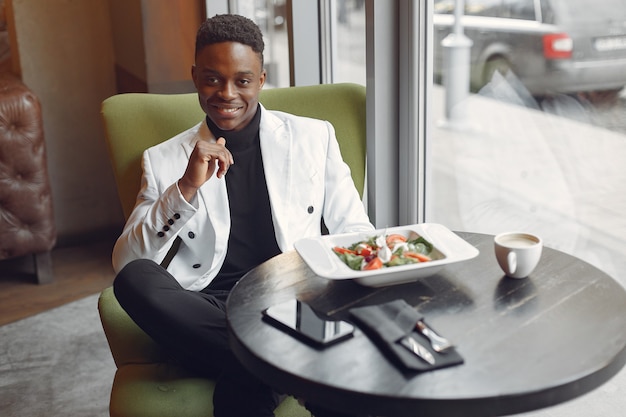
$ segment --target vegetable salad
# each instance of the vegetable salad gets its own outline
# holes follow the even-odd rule
[[[433,245],[421,236],[412,237],[408,238],[400,234],[383,235],[373,236],[366,240],[357,242],[348,247],[335,246],[333,250],[349,268],[356,270],[374,270],[383,268],[422,262],[427,262],[431,260],[430,255],[433,249]]]

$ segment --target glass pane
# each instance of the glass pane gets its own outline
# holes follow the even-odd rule
[[[429,221],[442,223],[453,229],[494,234],[512,230],[535,232],[544,238],[546,245],[578,256],[626,283],[623,271],[626,267],[626,192],[626,92],[626,11],[620,0],[602,2],[582,0],[504,1],[507,10],[538,16],[537,21],[497,17],[464,16],[463,32],[472,44],[463,47],[465,38],[449,37],[454,18],[449,0],[436,2],[446,14],[434,13],[434,71],[436,84],[433,89],[432,127],[429,139],[430,163]],[[529,3],[539,6],[541,10],[528,11]],[[543,24],[539,18],[556,24]]]
[[[346,82],[350,82],[365,85],[366,79],[366,69],[365,42],[366,38],[365,29],[365,9],[364,0],[335,0],[336,13],[332,15],[336,17],[336,25],[332,25],[337,28],[334,44],[337,50],[332,54],[335,58],[335,64],[333,82],[337,83]]]
[[[465,4],[465,15],[471,15],[489,17],[495,17],[500,15],[501,11],[501,0],[467,0]]]
[[[583,24],[591,22],[609,22],[619,20],[623,23],[626,18],[626,9],[622,0],[605,0],[593,3],[589,0],[552,0],[546,2],[546,6],[551,9],[554,14],[554,22],[558,24]]]
[[[236,0],[231,3],[231,12],[245,16],[255,21],[260,27],[264,35],[265,49],[264,56],[267,73],[266,87],[288,87],[290,83],[289,56],[286,5],[286,0]]]
[[[504,0],[502,7],[502,13],[501,17],[505,17],[518,19],[533,20],[537,19],[534,0]]]

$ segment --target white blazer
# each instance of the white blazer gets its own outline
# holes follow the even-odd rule
[[[180,247],[167,269],[186,289],[198,291],[206,287],[219,271],[225,258],[230,229],[230,213],[225,179],[213,176],[202,186],[191,204],[184,199],[176,183],[183,175],[195,143],[200,139],[216,141],[204,120],[197,125],[166,141],[144,151],[142,162],[143,173],[141,186],[135,206],[113,250],[113,267],[118,272],[131,260],[142,258],[161,263],[177,235],[182,239]],[[343,162],[333,127],[329,122],[268,110],[261,106],[260,145],[277,243],[283,252],[293,249],[294,242],[300,238],[320,235],[320,223],[322,216],[330,233],[374,230],[352,180],[349,167]]]

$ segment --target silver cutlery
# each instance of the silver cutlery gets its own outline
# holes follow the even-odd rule
[[[420,319],[416,324],[418,331],[428,338],[434,351],[441,353],[448,349],[452,347],[453,345],[449,340],[439,335],[433,330],[429,327]]]
[[[423,346],[411,336],[405,336],[399,341],[403,346],[423,360],[432,365],[435,364],[435,360],[432,354]]]

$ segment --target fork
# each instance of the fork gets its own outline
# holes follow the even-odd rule
[[[433,330],[426,325],[422,320],[418,320],[416,324],[416,328],[424,335],[428,338],[434,351],[440,353],[452,347],[453,345],[449,340],[439,335]]]

